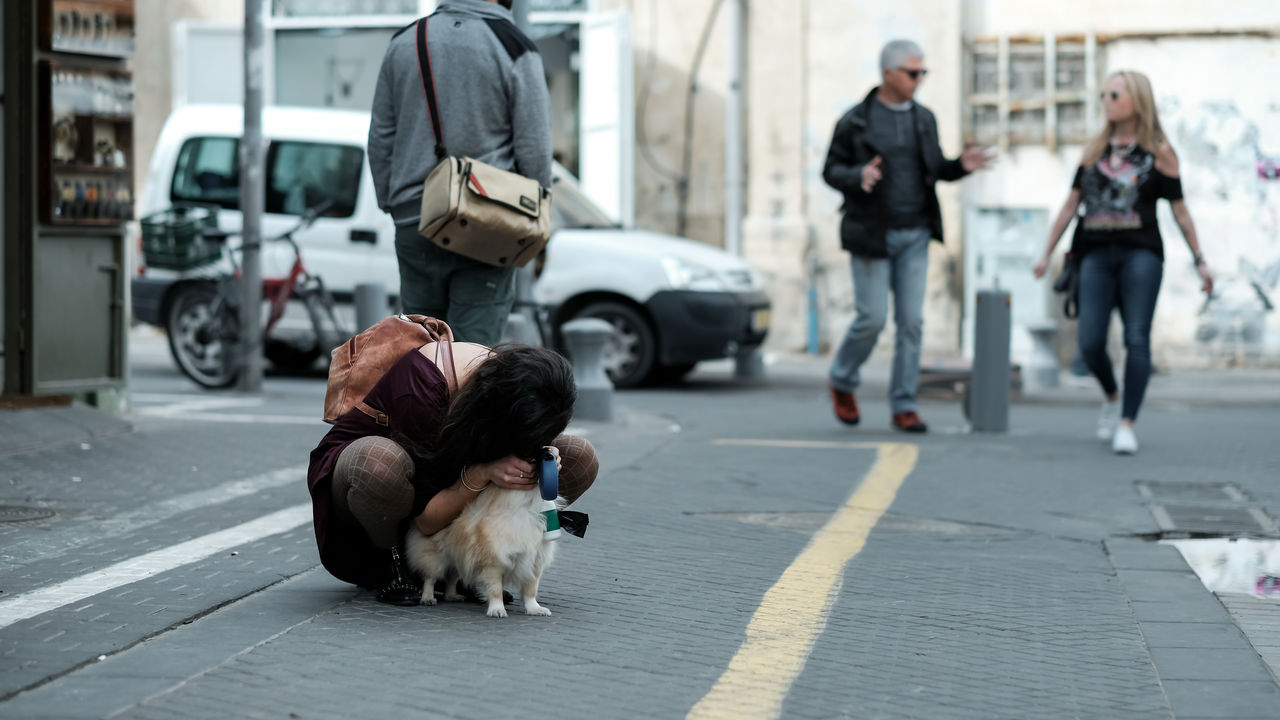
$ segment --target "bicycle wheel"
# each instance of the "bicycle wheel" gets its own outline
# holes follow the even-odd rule
[[[239,319],[235,306],[222,300],[215,285],[208,283],[193,283],[179,287],[170,305],[166,327],[171,353],[180,370],[197,384],[212,389],[229,387],[238,379],[241,368],[236,357],[236,345],[239,335]]]

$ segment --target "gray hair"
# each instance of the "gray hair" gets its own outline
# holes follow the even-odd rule
[[[920,46],[911,40],[892,40],[884,46],[880,56],[880,66],[881,70],[897,69],[907,62],[909,58],[915,57],[923,60],[924,54]]]

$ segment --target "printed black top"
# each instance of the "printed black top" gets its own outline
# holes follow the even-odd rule
[[[1107,148],[1094,166],[1077,168],[1073,187],[1081,192],[1084,214],[1078,221],[1079,225],[1072,248],[1074,255],[1081,257],[1093,248],[1115,244],[1150,249],[1163,259],[1163,245],[1156,218],[1156,201],[1162,197],[1172,202],[1183,198],[1180,179],[1166,175],[1155,168],[1155,155],[1136,145],[1132,150]],[[1111,161],[1112,152],[1124,152],[1123,160],[1114,166]]]

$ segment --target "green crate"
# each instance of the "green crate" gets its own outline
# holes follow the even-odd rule
[[[185,271],[215,262],[221,258],[223,244],[221,240],[207,238],[202,231],[217,228],[217,208],[202,206],[176,206],[165,210],[145,216],[140,221],[142,236],[142,250],[146,265],[155,268]]]

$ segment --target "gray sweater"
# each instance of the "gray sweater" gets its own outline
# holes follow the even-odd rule
[[[513,25],[511,12],[497,4],[483,0],[444,0],[428,20],[428,45],[446,151],[449,155],[469,157],[537,180],[550,189],[552,160],[550,104],[541,58],[532,42]],[[393,36],[383,60],[375,90],[367,151],[379,207],[392,215],[396,225],[418,222],[423,182],[436,163],[435,140],[418,64],[416,22]]]

